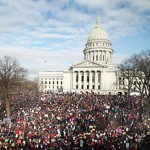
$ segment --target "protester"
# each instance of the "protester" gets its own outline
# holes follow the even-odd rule
[[[0,121],[0,149],[21,150],[83,150],[146,150],[150,144],[150,130],[149,122],[148,118],[146,118],[144,113],[146,108],[145,103],[137,97],[131,97],[130,106],[129,108],[128,104],[128,100],[126,96],[101,95],[93,93],[51,93],[47,95],[42,95],[41,97],[37,97],[35,92],[28,92],[23,94],[17,95],[13,95],[11,99],[11,123],[4,122]],[[6,117],[6,113],[4,110],[4,104],[2,104],[1,111],[3,113],[2,117]]]

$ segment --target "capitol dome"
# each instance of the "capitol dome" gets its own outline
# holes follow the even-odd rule
[[[95,29],[91,32],[88,38],[87,43],[95,41],[105,40],[109,41],[109,36],[107,32],[101,27],[100,23],[100,19],[98,17],[98,21],[97,21]]]
[[[97,20],[95,29],[91,32],[89,36],[86,44],[85,45],[85,49],[83,50],[84,54],[84,59],[89,61],[105,64],[109,64],[107,63],[111,64],[112,62],[112,55],[114,50],[112,49],[111,44],[110,42],[108,33],[102,28],[100,23],[100,19],[98,16],[98,20]]]

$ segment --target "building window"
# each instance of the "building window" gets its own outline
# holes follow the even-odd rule
[[[122,84],[121,79],[121,77],[119,77],[119,85],[121,85]]]
[[[59,78],[56,79],[59,80]]]
[[[87,85],[87,89],[89,89],[89,85]]]
[[[51,80],[51,78],[48,79]]]
[[[43,84],[43,81],[41,81],[41,84]]]
[[[85,88],[83,87],[85,86],[81,85],[81,89]]]
[[[47,81],[45,81],[45,84],[47,84]]]
[[[104,60],[104,54],[103,56],[103,62]]]
[[[55,80],[55,78],[52,79]]]
[[[57,83],[58,85],[58,80]]]
[[[102,59],[101,54],[100,56],[100,62]]]
[[[99,71],[98,74],[98,81],[100,84],[101,75]]]
[[[47,86],[44,87],[47,88]]]
[[[82,83],[84,80],[84,73],[82,71],[81,78]]]
[[[125,81],[124,77],[122,83],[123,81],[123,86],[125,82]]]
[[[95,89],[95,85],[92,85],[92,89]]]
[[[89,73],[87,73],[87,82],[89,82]]]
[[[49,81],[49,84],[51,84],[51,81]]]
[[[47,80],[47,78],[44,79]]]
[[[76,89],[78,89],[78,85],[76,85]]]
[[[98,89],[100,90],[100,85],[98,85]]]
[[[61,83],[62,85],[62,80]]]
[[[98,61],[98,55],[96,55],[96,61]]]
[[[53,81],[53,84],[55,84],[55,81]]]
[[[78,82],[78,73],[76,73],[76,82]]]
[[[94,60],[94,55],[93,57],[93,62]]]
[[[93,71],[92,76],[92,82],[95,82],[95,73]]]

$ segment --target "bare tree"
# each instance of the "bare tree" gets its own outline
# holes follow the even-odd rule
[[[21,91],[19,92],[28,91],[35,92],[38,96],[39,92],[38,81],[38,78],[36,78],[32,80],[26,79],[23,80],[21,85],[20,88]]]
[[[6,107],[7,117],[10,118],[10,101],[9,97],[10,95],[21,82],[23,78],[27,75],[27,70],[20,66],[15,58],[11,58],[10,56],[4,56],[4,58],[2,59],[0,59],[0,85],[3,96],[4,95],[6,102]]]
[[[119,68],[121,72],[121,77],[123,77],[127,82],[127,84],[125,84],[124,89],[125,90],[129,91],[128,92],[128,107],[130,107],[130,94],[132,91],[131,92],[132,88],[132,87],[134,83],[133,71],[132,66],[128,60],[126,60],[121,64],[120,64]]]
[[[150,113],[150,50],[145,50],[147,51],[142,51],[142,52],[136,55],[133,55],[133,57],[131,57],[131,62],[136,70],[140,73],[142,74],[137,74],[138,76],[139,82],[142,87],[141,86],[141,91],[142,97],[142,99],[144,94],[147,98],[147,114],[149,117]]]
[[[129,62],[130,61],[131,64],[132,62],[132,68],[134,80],[134,84],[133,88],[138,92],[140,93],[141,99],[141,100],[143,99],[143,95],[144,95],[146,94],[147,96],[147,87],[146,89],[147,80],[145,75],[141,68],[140,68],[138,64],[139,62],[139,60],[138,60],[140,56],[141,55],[137,56],[139,55],[134,55],[130,58]]]
[[[143,99],[143,95],[145,95],[147,97],[147,101],[148,113],[149,115],[150,103],[150,50],[145,50],[147,51],[143,51],[138,54],[136,54],[132,56],[128,59],[123,62],[120,66],[120,70],[121,70],[123,76],[125,76],[128,81],[128,91],[131,92],[131,90],[134,90],[134,87],[141,95],[141,100]]]
[[[36,91],[39,92],[40,85],[39,84],[39,78],[37,77],[35,77],[33,81],[35,86]]]

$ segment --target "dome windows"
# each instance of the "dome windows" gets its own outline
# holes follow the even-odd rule
[[[91,43],[87,43],[86,45],[87,49],[89,47],[96,47],[101,46],[110,47],[111,45],[111,43],[107,42],[89,42]]]

